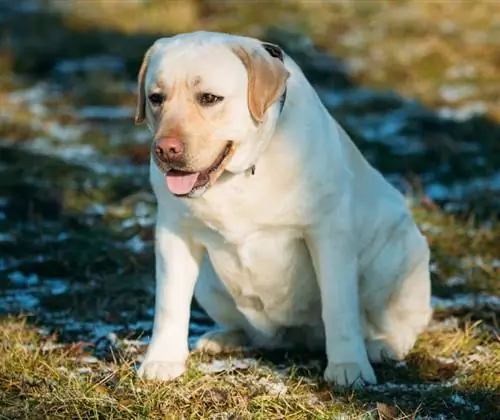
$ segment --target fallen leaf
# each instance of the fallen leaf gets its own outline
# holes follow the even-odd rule
[[[378,402],[376,404],[377,411],[381,420],[392,420],[398,418],[398,417],[400,413],[398,408],[397,407],[388,405],[384,403]]]

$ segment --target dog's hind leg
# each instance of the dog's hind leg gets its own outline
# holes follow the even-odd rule
[[[198,281],[195,290],[195,297],[200,306],[205,310],[212,320],[216,322],[218,329],[208,332],[201,336],[195,345],[195,351],[213,354],[224,352],[229,352],[241,349],[247,345],[248,339],[245,331],[249,328],[245,317],[237,308],[230,294],[225,290],[224,286],[219,279],[208,257],[206,258],[203,263]]]
[[[419,334],[425,329],[432,316],[431,297],[431,286],[429,268],[429,251],[424,237],[414,229],[389,246],[385,247],[367,271],[362,296],[366,324],[365,329],[366,346],[369,358],[372,362],[377,363],[387,360],[403,360],[413,347]]]

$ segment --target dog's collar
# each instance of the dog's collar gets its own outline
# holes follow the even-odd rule
[[[285,84],[285,88],[283,93],[280,99],[280,115],[283,110],[285,103],[287,92],[287,88]]]

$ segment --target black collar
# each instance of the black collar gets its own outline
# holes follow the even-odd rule
[[[280,115],[283,110],[285,103],[287,92],[287,88],[285,85],[285,89],[280,99]]]

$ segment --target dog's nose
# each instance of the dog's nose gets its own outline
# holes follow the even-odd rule
[[[156,149],[155,151],[159,158],[166,161],[178,161],[182,159],[184,154],[184,146],[182,141],[177,137],[165,137],[157,141]]]

